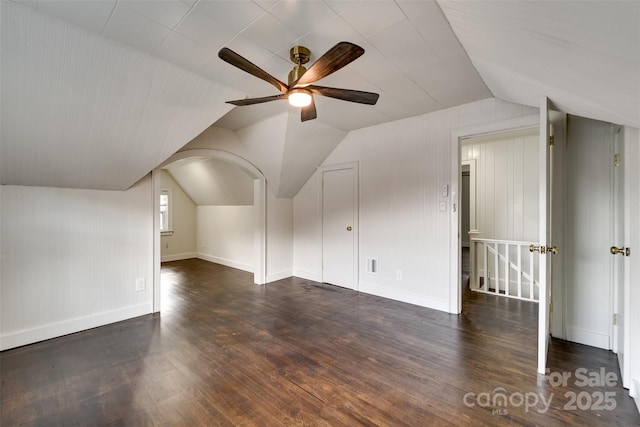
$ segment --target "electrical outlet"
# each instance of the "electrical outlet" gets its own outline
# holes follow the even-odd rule
[[[140,292],[145,290],[146,289],[146,285],[145,278],[138,278],[137,280],[136,278],[135,286],[136,292]]]
[[[396,270],[396,279],[399,280],[403,280],[403,271],[401,270]]]

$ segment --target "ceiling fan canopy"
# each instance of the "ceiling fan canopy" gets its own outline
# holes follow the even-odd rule
[[[325,96],[346,101],[370,105],[375,105],[380,94],[370,92],[313,85],[317,81],[337,71],[352,62],[364,53],[364,49],[350,42],[340,42],[331,48],[307,69],[304,64],[308,63],[310,56],[310,50],[302,46],[294,46],[290,51],[290,59],[295,64],[288,76],[287,84],[279,80],[235,52],[227,48],[222,48],[219,52],[219,57],[226,62],[244,71],[269,83],[279,90],[280,94],[264,97],[227,101],[227,103],[238,106],[252,105],[277,100],[288,99],[292,106],[301,106],[301,121],[316,119],[317,115],[313,94]]]

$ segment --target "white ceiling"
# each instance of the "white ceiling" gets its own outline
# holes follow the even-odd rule
[[[567,113],[640,128],[640,0],[625,1],[456,1],[446,0],[439,3],[473,63],[496,98],[536,107],[542,94],[548,96],[557,110]]]
[[[172,163],[165,168],[168,172],[197,206],[218,205],[254,205],[254,179],[238,167],[222,160],[202,157],[190,157]]]
[[[509,101],[538,107],[540,96],[547,95],[557,108],[568,113],[640,127],[640,1],[560,1],[338,0],[313,1],[265,0],[103,0],[81,1],[49,0],[2,0],[2,130],[0,172],[1,183],[112,189],[125,189],[211,125],[240,131],[260,123],[281,123],[278,155],[263,168],[277,170],[278,195],[294,195],[311,168],[323,162],[327,149],[301,152],[296,141],[332,139],[351,130],[421,114],[494,96]],[[289,47],[301,44],[312,50],[311,63],[334,44],[344,40],[363,46],[366,54],[319,84],[381,93],[377,106],[367,106],[316,96],[318,120],[293,125],[298,112],[283,101],[244,107],[230,107],[224,100],[275,94],[274,87],[223,62],[216,56],[221,46],[229,47],[283,81],[290,70]],[[271,119],[289,111],[288,120]],[[253,162],[262,169],[257,151]],[[303,165],[295,160],[305,154]]]
[[[177,65],[209,79],[234,88],[250,96],[265,96],[279,93],[271,85],[229,65],[218,58],[217,53],[223,47],[229,47],[284,82],[293,66],[289,58],[289,49],[295,45],[304,45],[312,51],[310,64],[336,43],[345,40],[359,45],[365,49],[365,55],[346,68],[323,80],[320,84],[380,93],[378,104],[373,107],[325,98],[317,100],[318,117],[326,123],[341,130],[351,130],[405,117],[413,116],[490,97],[490,93],[471,64],[437,4],[432,1],[285,1],[211,0],[189,1],[168,0],[18,1],[39,11]],[[235,108],[234,112],[218,122],[218,126],[236,130],[288,109],[286,100],[262,105]],[[446,79],[453,74],[459,79]]]

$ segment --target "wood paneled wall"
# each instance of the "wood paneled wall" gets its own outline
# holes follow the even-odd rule
[[[534,132],[527,135],[509,136],[496,136],[491,139],[476,140],[472,139],[465,142],[461,147],[461,160],[476,159],[476,226],[480,233],[480,237],[494,239],[522,241],[537,241],[538,225],[538,133]]]
[[[1,208],[1,273],[0,350],[22,345],[149,313],[152,311],[153,212],[151,180],[149,175],[126,191],[105,191],[16,186],[0,186]],[[136,279],[144,279],[146,283],[145,291],[136,292]]]

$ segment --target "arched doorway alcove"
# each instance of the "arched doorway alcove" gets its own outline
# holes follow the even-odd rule
[[[266,284],[266,179],[260,170],[244,158],[229,152],[213,149],[191,149],[177,152],[155,169],[152,173],[152,178],[154,198],[154,212],[159,212],[160,188],[160,174],[162,169],[171,164],[181,160],[192,158],[205,158],[223,161],[239,168],[254,180],[254,205],[256,214],[253,250],[253,261],[254,283],[258,285]],[[154,295],[153,312],[160,312],[160,269],[161,259],[159,215],[154,215]]]

